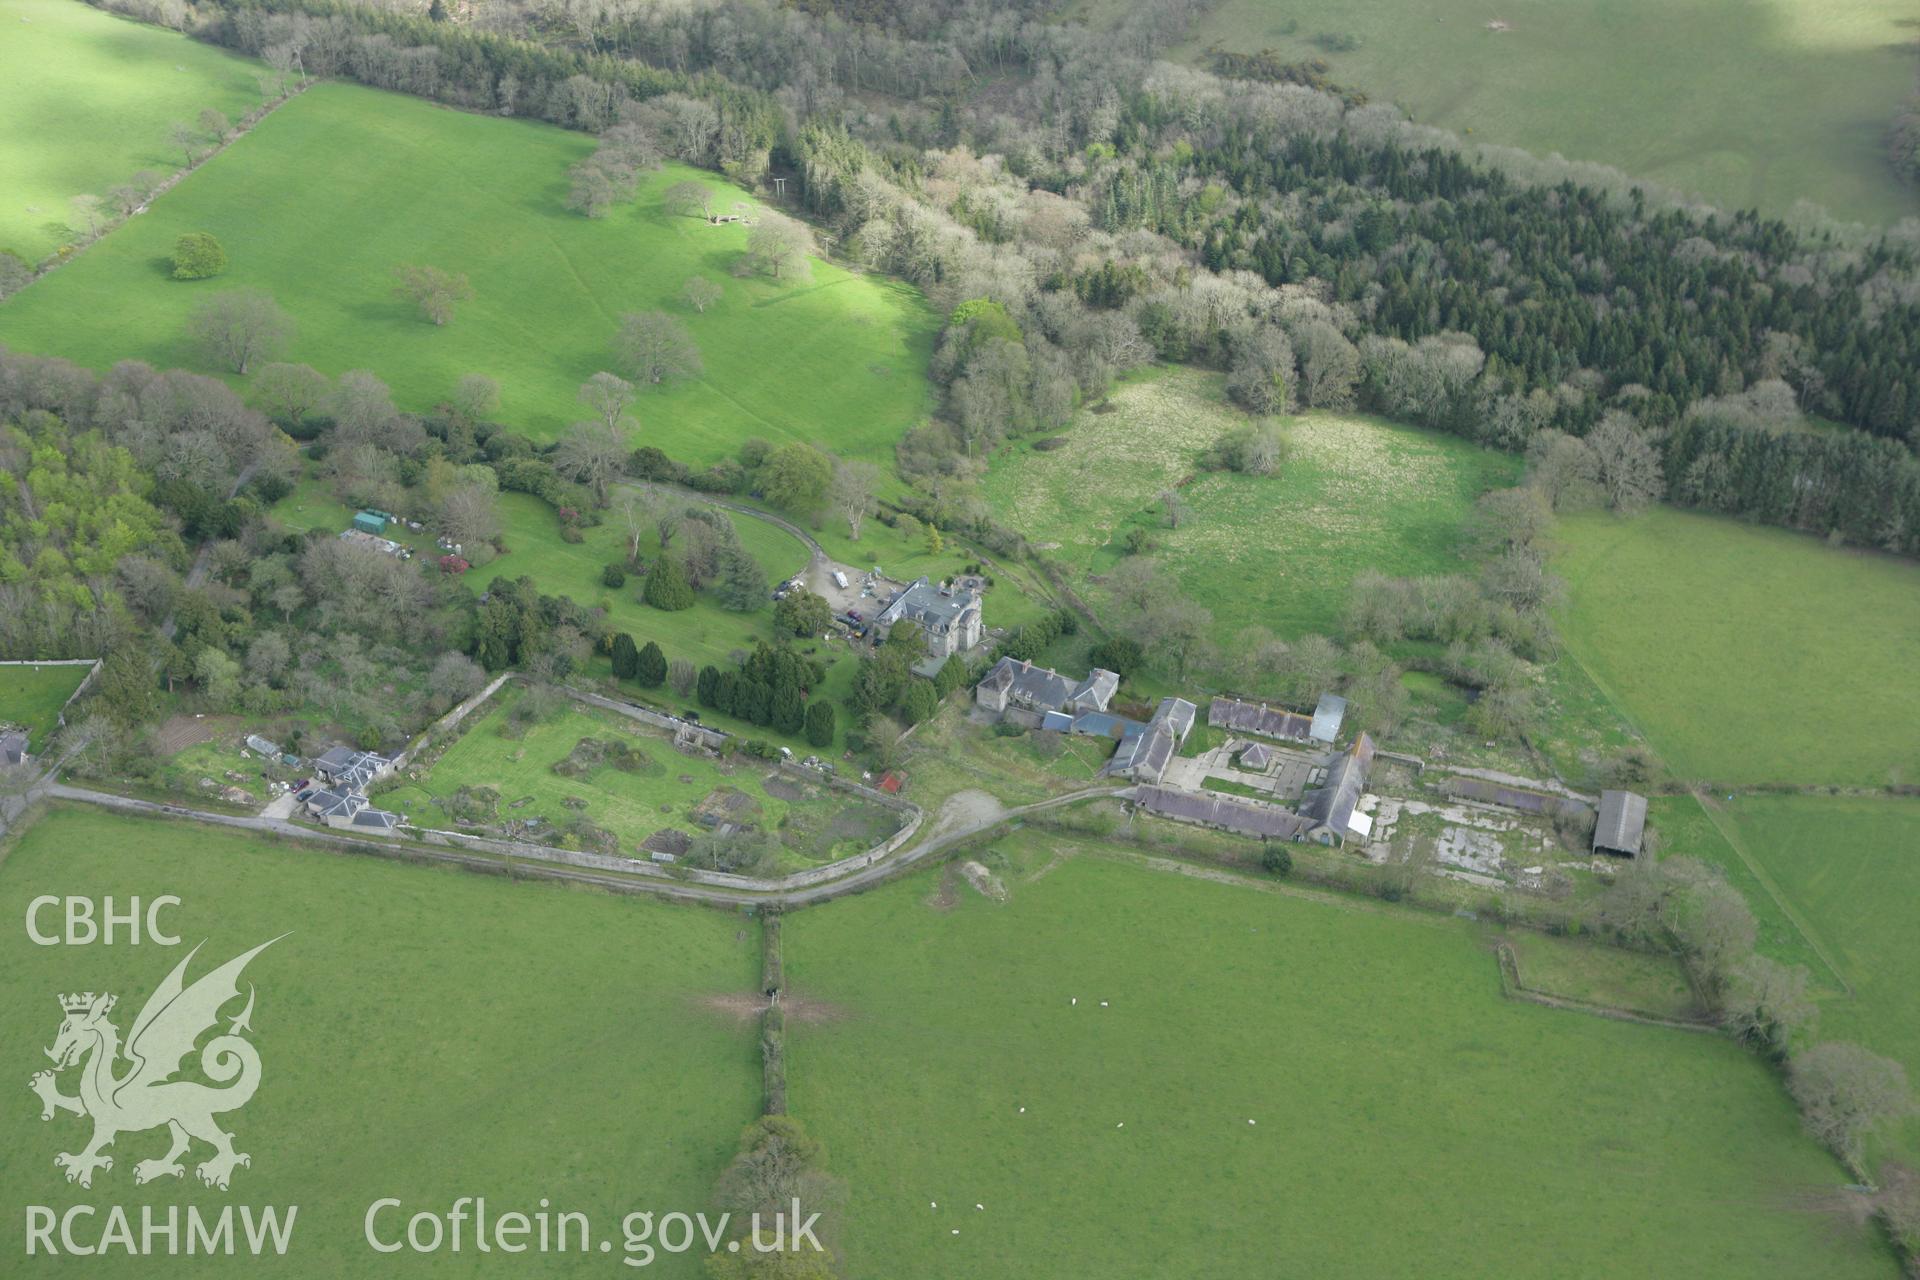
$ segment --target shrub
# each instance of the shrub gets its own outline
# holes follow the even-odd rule
[[[618,589],[625,585],[627,578],[627,574],[624,567],[616,563],[606,565],[601,576],[602,584],[609,588]]]
[[[194,280],[210,278],[219,275],[227,268],[228,260],[223,248],[213,235],[203,232],[181,234],[176,241],[173,256],[173,278],[183,280]]]
[[[646,604],[664,611],[679,611],[691,608],[695,604],[694,592],[681,565],[670,557],[662,556],[654,564],[648,574],[642,597]]]
[[[1278,876],[1285,876],[1291,873],[1293,862],[1290,852],[1278,844],[1268,843],[1260,855],[1260,865],[1265,871]]]
[[[835,727],[835,713],[832,704],[822,699],[816,699],[808,705],[805,722],[805,734],[807,742],[815,748],[826,748],[832,744]]]
[[[636,653],[634,680],[645,688],[657,688],[665,682],[668,672],[667,660],[656,642],[650,641]]]

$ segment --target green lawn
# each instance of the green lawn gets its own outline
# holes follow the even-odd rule
[[[787,976],[795,997],[823,1001],[842,1016],[790,1029],[790,1095],[849,1186],[849,1276],[1612,1276],[1893,1275],[1894,1263],[1870,1234],[1810,1206],[1845,1180],[1840,1168],[1805,1136],[1775,1076],[1729,1041],[1502,1000],[1494,957],[1467,923],[1254,892],[1087,858],[1051,861],[1061,840],[1028,834],[996,847],[1012,901],[1000,906],[963,886],[943,904],[931,874],[790,917],[785,929]]]
[[[1285,61],[1325,58],[1331,79],[1406,108],[1416,120],[1461,133],[1470,140],[1603,163],[1725,205],[1782,214],[1803,198],[1825,206],[1839,217],[1887,223],[1920,210],[1913,189],[1900,184],[1885,161],[1882,136],[1913,81],[1911,6],[1902,0],[1567,0],[1553,5],[1488,6],[1473,0],[1230,0],[1207,13],[1177,55],[1197,62],[1210,42],[1242,53],[1270,48]],[[1358,49],[1328,53],[1312,40],[1323,32],[1357,37]],[[1083,0],[1082,11],[1102,22],[1121,11],[1119,0]],[[1505,32],[1487,28],[1497,18],[1511,24]]]
[[[901,285],[816,261],[809,285],[732,276],[748,230],[663,214],[660,193],[675,181],[696,177],[732,199],[743,196],[714,175],[673,166],[648,176],[637,200],[599,221],[566,211],[567,168],[593,148],[591,137],[527,122],[484,117],[345,83],[314,87],[72,265],[29,288],[0,310],[0,339],[18,348],[60,354],[103,369],[124,358],[206,369],[184,332],[186,316],[209,294],[240,287],[265,288],[295,319],[299,329],[287,355],[331,373],[366,367],[388,381],[404,409],[428,410],[469,371],[492,375],[503,389],[499,420],[546,440],[586,414],[575,393],[589,375],[612,365],[609,349],[622,313],[662,308],[684,321],[704,355],[705,377],[642,396],[634,444],[651,443],[690,463],[720,458],[747,437],[809,441],[838,453],[890,459],[892,445],[931,407],[925,371],[936,322],[917,293]],[[428,323],[391,293],[394,266],[423,263],[469,275],[475,296],[444,329]],[[198,229],[217,234],[233,264],[216,282],[170,280],[164,262],[177,235]],[[699,315],[679,300],[684,281],[698,273],[723,286],[723,301]]]
[[[1584,665],[1625,715],[1681,776],[1737,784],[1768,782],[1881,784],[1920,779],[1920,607],[1920,564],[1870,553],[1835,549],[1804,535],[1669,509],[1657,509],[1631,522],[1594,514],[1561,522],[1554,567],[1568,580],[1571,601],[1560,626],[1569,652]]]
[[[1263,478],[1226,473],[1199,475],[1181,489],[1191,515],[1173,530],[1157,511],[1157,494],[1195,475],[1197,455],[1246,417],[1222,400],[1219,378],[1186,370],[1156,370],[1115,390],[1108,412],[1083,411],[1065,433],[1066,445],[1044,452],[1023,441],[997,456],[983,488],[1001,519],[1083,575],[1108,573],[1122,556],[1121,541],[1132,526],[1149,529],[1156,556],[1175,576],[1188,595],[1214,613],[1216,639],[1226,642],[1243,627],[1259,623],[1283,635],[1334,631],[1355,575],[1369,568],[1398,575],[1458,572],[1460,519],[1480,492],[1514,482],[1518,460],[1445,435],[1358,416],[1309,413],[1286,421],[1291,451],[1278,476]]]
[[[0,1248],[17,1261],[24,1253],[22,1205],[101,1204],[124,1205],[138,1227],[140,1206],[298,1205],[293,1245],[273,1273],[301,1277],[582,1274],[619,1265],[602,1257],[475,1254],[400,1255],[400,1263],[371,1252],[361,1235],[363,1214],[381,1196],[444,1213],[456,1195],[486,1195],[492,1212],[537,1210],[540,1200],[589,1214],[597,1235],[618,1241],[619,1217],[633,1208],[698,1209],[760,1101],[759,1053],[750,1029],[701,1005],[701,997],[752,990],[759,976],[758,931],[725,914],[353,857],[333,857],[198,827],[57,808],[28,831],[0,865],[0,908],[8,919],[0,1025],[19,1075],[0,1117],[0,1198],[15,1207],[0,1220]],[[24,1083],[60,1025],[59,993],[90,989],[119,995],[114,1019],[124,1035],[145,999],[193,944],[207,940],[191,976],[289,930],[245,972],[258,991],[251,1038],[265,1065],[253,1102],[221,1118],[253,1159],[224,1194],[188,1180],[134,1186],[132,1164],[164,1150],[164,1133],[125,1134],[112,1149],[116,1164],[86,1191],[63,1181],[51,1158],[84,1142],[83,1122],[65,1114],[44,1125]],[[29,898],[42,894],[183,899],[166,918],[184,946],[35,947],[20,926]],[[196,1276],[260,1275],[262,1266],[245,1256],[196,1260],[184,1269]],[[151,1276],[155,1264],[119,1255],[87,1260],[89,1275]],[[660,1259],[662,1274],[698,1275],[686,1259]]]
[[[47,739],[57,728],[60,711],[90,671],[86,666],[0,665],[0,723],[20,725],[29,731],[30,751],[37,753],[44,749]]]
[[[0,137],[0,246],[35,262],[72,240],[70,199],[81,194],[101,195],[143,170],[170,175],[185,159],[168,141],[168,128],[175,121],[193,123],[209,107],[234,118],[261,104],[252,63],[172,32],[120,19],[73,0],[0,0],[0,119],[7,123]]]
[[[550,831],[580,817],[618,836],[622,854],[644,858],[636,846],[655,831],[670,827],[698,835],[691,811],[719,787],[739,790],[756,808],[745,819],[779,835],[796,868],[858,853],[897,829],[898,823],[885,810],[782,778],[769,787],[770,771],[743,759],[729,765],[676,751],[667,736],[641,732],[634,722],[611,713],[574,704],[516,737],[507,737],[508,709],[523,693],[511,685],[498,698],[497,705],[442,756],[419,783],[382,793],[380,803],[407,813],[416,825],[445,828],[454,824],[441,802],[462,786],[495,788],[499,793],[498,820],[542,818]],[[579,777],[562,776],[553,769],[585,738],[623,739],[648,758],[643,768],[630,772],[606,766]]]

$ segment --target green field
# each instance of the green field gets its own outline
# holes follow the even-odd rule
[[[1914,930],[1914,902],[1920,902],[1920,800],[1887,796],[1753,796],[1715,803],[1719,841],[1692,838],[1673,848],[1733,866],[1737,884],[1764,874],[1773,894],[1743,884],[1747,900],[1762,920],[1761,951],[1779,960],[1808,965],[1818,975],[1837,972],[1851,993],[1830,979],[1820,989],[1820,1039],[1851,1040],[1904,1062],[1911,1079],[1920,1080],[1920,937]],[[1910,1163],[1920,1158],[1920,1123],[1908,1126],[1901,1154]],[[1813,934],[1835,969],[1809,956]]]
[[[1570,603],[1560,626],[1568,649],[1679,775],[1727,783],[1882,784],[1920,779],[1920,680],[1920,565],[1880,555],[1836,549],[1803,535],[1662,508],[1629,522],[1594,514],[1560,522],[1555,566],[1569,584]]]
[[[89,672],[88,666],[62,666],[0,665],[0,723],[20,725],[29,731],[30,749],[37,754],[45,747],[47,738],[58,726],[59,713]]]
[[[365,367],[389,382],[403,409],[430,410],[469,372],[486,373],[502,386],[499,419],[538,438],[553,438],[587,413],[575,398],[580,383],[611,364],[609,347],[623,313],[661,308],[684,321],[703,353],[705,377],[641,396],[634,444],[654,444],[688,463],[714,460],[748,437],[806,440],[841,454],[889,458],[894,441],[930,409],[925,371],[935,322],[917,293],[898,284],[816,261],[810,285],[732,276],[747,229],[664,215],[659,195],[675,181],[696,177],[732,199],[741,196],[713,175],[673,166],[649,175],[637,200],[599,221],[566,211],[567,168],[594,148],[591,137],[531,123],[484,117],[347,84],[327,83],[308,91],[70,266],[30,287],[0,310],[0,339],[18,348],[67,356],[100,369],[130,357],[163,366],[206,367],[183,333],[185,318],[210,292],[252,286],[271,292],[299,326],[287,356],[332,374]],[[468,275],[475,294],[448,327],[435,327],[392,294],[392,269],[400,264],[427,264]],[[212,282],[174,282],[164,264],[178,235],[201,230],[217,234],[232,261],[227,274]],[[683,282],[698,273],[722,285],[724,300],[700,315],[679,300]]]
[[[1060,853],[1060,840],[1030,834],[995,847],[1012,899],[1001,906],[965,887],[941,898],[930,874],[794,916],[786,924],[787,975],[794,999],[823,1002],[822,1021],[791,1030],[790,1094],[849,1185],[849,1276],[1245,1276],[1892,1275],[1895,1265],[1872,1236],[1820,1210],[1845,1176],[1801,1131],[1788,1098],[1768,1069],[1728,1041],[1502,1000],[1494,958],[1472,925],[1213,884]]]
[[[142,170],[171,175],[185,159],[167,140],[173,121],[192,123],[209,107],[234,118],[261,104],[252,63],[169,31],[116,18],[74,0],[0,0],[0,119],[7,123],[0,137],[0,249],[11,249],[33,262],[72,240],[70,200],[81,194],[102,195]]]
[[[1887,223],[1920,210],[1914,191],[1898,182],[1885,160],[1882,136],[1913,81],[1913,8],[1902,0],[1569,0],[1553,5],[1490,6],[1471,0],[1230,0],[1205,15],[1177,55],[1197,62],[1211,42],[1241,53],[1270,48],[1285,61],[1325,58],[1332,80],[1402,106],[1418,121],[1456,131],[1473,141],[1602,163],[1729,207],[1755,206],[1776,215],[1807,199],[1843,218]],[[1118,0],[1082,0],[1089,19],[1104,22],[1124,10]],[[1313,40],[1322,33],[1356,37],[1357,49],[1329,53]],[[1494,19],[1511,24],[1505,32],[1488,29]]]
[[[139,1205],[299,1205],[293,1245],[275,1273],[292,1276],[580,1274],[618,1262],[576,1255],[372,1254],[360,1234],[367,1206],[383,1196],[443,1212],[457,1195],[486,1195],[496,1211],[537,1208],[540,1199],[588,1213],[597,1231],[618,1240],[618,1217],[633,1208],[699,1208],[760,1100],[759,1054],[750,1030],[701,1005],[701,997],[751,990],[759,977],[758,931],[724,914],[355,858],[337,858],[196,827],[57,809],[28,830],[0,867],[0,908],[9,920],[0,1031],[19,1075],[0,1117],[0,1198],[12,1205],[124,1204],[137,1222]],[[208,940],[191,976],[290,929],[245,972],[258,989],[252,1036],[265,1068],[253,1102],[221,1119],[253,1159],[224,1194],[187,1179],[134,1186],[132,1163],[164,1151],[164,1133],[124,1134],[90,1191],[64,1183],[51,1158],[84,1142],[83,1122],[65,1114],[44,1125],[24,1083],[60,1025],[60,992],[113,990],[123,1036],[146,998],[193,943]],[[20,926],[30,897],[177,894],[185,904],[165,917],[185,946],[35,947]],[[119,1254],[86,1262],[89,1275],[152,1276],[157,1264]],[[195,1276],[260,1275],[263,1265],[243,1256],[191,1261]],[[23,1216],[15,1209],[0,1224],[0,1250],[23,1257]],[[662,1274],[697,1275],[685,1259],[661,1259]]]
[[[523,694],[513,685],[500,694],[494,707],[443,754],[420,783],[381,793],[380,803],[407,813],[417,826],[446,828],[454,824],[441,802],[460,787],[493,787],[499,794],[497,819],[544,820],[542,839],[577,816],[616,835],[623,855],[645,858],[637,844],[663,827],[700,834],[691,811],[719,787],[740,791],[754,807],[739,819],[779,834],[790,870],[858,853],[897,830],[898,821],[886,810],[819,787],[804,786],[744,760],[730,765],[676,751],[667,736],[642,732],[635,721],[572,702],[551,719],[530,726],[518,737],[507,736],[508,710]],[[643,768],[630,772],[605,765],[583,776],[569,777],[553,771],[586,738],[623,739],[647,758]]]
[[[1287,420],[1291,452],[1278,476],[1262,478],[1228,473],[1202,474],[1180,489],[1192,514],[1177,530],[1168,528],[1156,509],[1157,494],[1195,475],[1197,455],[1246,417],[1222,401],[1219,378],[1182,370],[1152,372],[1113,392],[1110,412],[1083,411],[1065,433],[1066,445],[1044,452],[1023,441],[996,457],[983,489],[1001,519],[1081,574],[1106,574],[1122,558],[1121,538],[1134,525],[1151,529],[1157,558],[1173,573],[1188,596],[1214,613],[1215,638],[1224,642],[1245,626],[1261,624],[1284,636],[1336,630],[1353,578],[1367,568],[1401,576],[1457,572],[1460,519],[1482,491],[1514,482],[1518,460],[1444,435],[1366,417],[1311,413]]]

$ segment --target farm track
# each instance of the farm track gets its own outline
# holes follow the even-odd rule
[[[1024,816],[1093,799],[1126,796],[1129,787],[1090,788],[963,821],[927,837],[895,855],[838,879],[788,890],[759,892],[636,875],[629,876],[543,861],[534,856],[498,856],[421,843],[386,841],[347,835],[275,818],[220,813],[47,781],[35,789],[33,795],[93,805],[135,815],[197,821],[266,835],[407,860],[435,861],[513,876],[574,881],[627,893],[646,893],[678,900],[725,906],[769,904],[789,909],[824,901],[872,887],[949,849],[1002,827],[1018,823]]]

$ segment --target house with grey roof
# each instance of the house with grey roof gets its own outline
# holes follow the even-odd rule
[[[1197,719],[1197,706],[1184,699],[1169,697],[1162,700],[1143,732],[1123,739],[1103,771],[1107,775],[1128,777],[1136,782],[1157,784],[1164,778],[1167,767],[1178,753]]]
[[[1648,802],[1641,794],[1621,790],[1603,790],[1592,842],[1593,852],[1626,857],[1638,857],[1643,845]]]
[[[393,761],[375,753],[334,746],[313,761],[317,772],[327,779],[335,791],[365,791],[371,784],[392,771]]]
[[[981,598],[970,589],[957,589],[933,584],[924,575],[898,593],[873,620],[876,639],[886,640],[895,625],[909,621],[919,626],[924,636],[929,656],[943,658],[972,648],[980,642],[984,632]]]
[[[1003,713],[1012,707],[1040,714],[1052,712],[1073,716],[1089,713],[1104,713],[1120,682],[1117,673],[1097,668],[1079,681],[1024,660],[1003,656],[976,687],[976,703],[986,710]]]
[[[1369,735],[1362,732],[1350,750],[1336,757],[1329,766],[1322,786],[1306,793],[1298,809],[1299,816],[1307,822],[1307,838],[1329,845],[1344,845],[1348,838],[1365,839],[1371,832],[1372,818],[1359,810],[1374,755],[1374,745]]]

